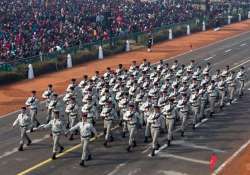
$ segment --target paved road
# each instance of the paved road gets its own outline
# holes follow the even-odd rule
[[[249,126],[250,120],[249,113],[250,99],[250,91],[247,90],[245,96],[234,105],[226,108],[212,119],[205,120],[200,124],[194,133],[189,126],[184,138],[181,138],[179,131],[174,134],[175,140],[172,146],[168,148],[164,145],[166,140],[163,135],[161,138],[161,148],[156,157],[152,158],[149,156],[150,150],[150,145],[142,142],[142,129],[138,134],[138,147],[135,148],[132,153],[127,153],[125,149],[127,144],[127,139],[120,138],[120,129],[114,129],[115,142],[112,143],[112,147],[108,148],[103,148],[103,137],[101,136],[91,144],[94,159],[88,163],[88,167],[83,169],[78,165],[80,158],[81,150],[78,145],[79,139],[70,142],[66,139],[62,139],[62,143],[70,150],[64,153],[55,161],[50,161],[51,151],[51,139],[46,131],[32,133],[33,146],[26,148],[24,152],[16,152],[19,140],[19,130],[10,128],[17,115],[11,113],[8,117],[0,118],[0,170],[6,174],[16,174],[28,169],[27,174],[40,175],[45,174],[62,175],[75,174],[122,175],[143,175],[147,174],[172,175],[203,175],[210,174],[209,169],[209,161],[211,153],[216,153],[219,159],[218,167],[221,164],[245,143],[250,137],[250,130]],[[249,81],[250,61],[250,33],[246,33],[237,37],[202,48],[177,57],[178,60],[183,63],[189,63],[191,59],[194,59],[202,65],[208,61],[212,63],[214,70],[225,67],[228,63],[232,69],[237,70],[242,65],[246,66]],[[39,119],[44,121],[45,117],[45,112],[39,112]],[[98,125],[98,129],[101,134],[101,123],[99,120]],[[246,89],[250,88],[250,83],[246,82]],[[167,62],[172,63],[173,59]]]

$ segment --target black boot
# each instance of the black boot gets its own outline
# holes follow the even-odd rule
[[[103,133],[105,137],[106,134],[106,128],[104,128]]]
[[[92,160],[92,156],[93,155],[89,154],[87,160],[88,161]]]
[[[133,142],[133,147],[136,147],[137,145],[135,139]]]
[[[122,132],[122,138],[125,138],[126,133],[124,132]]]
[[[29,139],[27,145],[28,146],[33,142]]]
[[[114,140],[114,139],[112,135],[110,135],[110,142],[113,142]]]
[[[144,141],[144,143],[148,143],[148,138],[149,137],[145,136]]]
[[[195,124],[193,124],[192,126],[193,132],[195,129]]]
[[[73,134],[71,134],[69,138],[69,140],[73,140],[74,138],[73,139]]]
[[[170,140],[167,140],[167,145],[169,148],[171,141]]]
[[[85,161],[83,160],[81,160],[79,164],[80,166],[85,167]]]
[[[59,152],[60,153],[62,153],[64,151],[64,147],[62,146],[61,145]]]
[[[18,151],[24,151],[23,148],[23,144],[20,144],[19,149],[18,147]]]
[[[181,131],[181,137],[184,137],[184,131]]]
[[[131,146],[128,146],[126,150],[128,151],[126,152],[131,152]]]
[[[159,150],[159,149],[161,145],[158,143],[157,142],[157,146],[155,150]]]
[[[155,149],[152,149],[151,156],[154,157],[155,155]]]
[[[52,158],[52,160],[55,160],[56,158],[56,153],[53,153]]]
[[[106,147],[108,146],[108,144],[106,140],[105,141],[103,145]]]

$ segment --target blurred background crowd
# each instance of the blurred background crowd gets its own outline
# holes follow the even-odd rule
[[[123,35],[130,32],[150,32],[153,28],[165,25],[178,23],[186,21],[196,17],[203,17],[208,13],[199,7],[194,5],[193,1],[187,0],[156,0],[152,1],[146,0],[11,0],[0,0],[0,61],[4,61],[34,56],[39,54],[52,52],[58,48],[65,48],[85,43],[89,43],[99,40],[107,40],[111,37],[116,36]],[[208,11],[210,16],[218,15],[228,10],[231,6],[236,6],[249,1],[245,0],[243,1],[235,0],[228,3],[217,3],[211,6]]]

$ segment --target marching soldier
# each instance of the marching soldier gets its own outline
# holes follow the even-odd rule
[[[158,142],[158,137],[160,133],[161,123],[161,117],[160,108],[156,103],[154,106],[154,111],[150,117],[149,120],[151,120],[151,126],[150,130],[151,128],[152,144],[152,149],[151,156],[154,156],[155,154],[155,150],[159,149],[160,146]]]
[[[132,147],[135,147],[136,145],[136,141],[135,137],[136,133],[136,126],[138,118],[138,112],[137,114],[134,108],[134,104],[130,103],[129,106],[128,110],[129,111],[125,112],[124,117],[127,121],[127,126],[129,133],[129,144],[127,148],[127,151],[130,152]]]
[[[221,111],[224,106],[225,95],[226,91],[225,93],[226,89],[225,78],[226,74],[223,74],[223,76],[221,76],[221,78],[217,85],[218,91],[219,89],[219,94],[220,101],[219,103]]]
[[[200,101],[200,109],[199,120],[201,121],[204,117],[205,111],[205,107],[208,101],[208,95],[207,91],[206,86],[207,85],[203,84],[200,89],[199,91]]]
[[[245,82],[244,84],[245,80],[245,68],[243,66],[239,69],[241,70],[237,73],[237,76],[236,76],[238,80],[240,85],[239,90],[239,97],[241,98],[243,95],[243,90],[244,86]]]
[[[229,74],[228,78],[226,80],[228,86],[229,100],[229,104],[232,104],[232,102],[234,99],[235,98],[236,84],[235,74],[234,71],[231,71]]]
[[[215,87],[215,82],[216,81],[212,80],[210,85],[208,86],[207,91],[209,95],[210,112],[210,117],[212,117],[212,116],[215,112],[215,103],[218,96],[218,93]]]
[[[85,114],[83,114],[82,119],[83,120],[74,126],[75,127],[70,128],[69,132],[72,132],[76,130],[80,130],[81,139],[82,149],[83,150],[82,153],[80,164],[80,166],[84,167],[85,165],[85,161],[91,160],[92,158],[89,148],[89,144],[91,136],[94,135],[96,138],[97,134],[96,130],[91,123],[87,122],[87,115]]]
[[[23,151],[23,146],[25,138],[27,141],[27,146],[29,146],[32,142],[30,138],[28,137],[27,132],[28,128],[32,125],[31,118],[27,113],[26,107],[22,107],[21,109],[21,113],[19,114],[17,118],[14,122],[13,124],[13,128],[17,125],[21,126],[20,127],[21,135],[20,144],[18,150],[19,151]]]
[[[191,105],[191,107],[193,118],[193,127],[192,125],[193,130],[195,130],[195,126],[197,123],[199,116],[198,116],[200,103],[199,98],[199,90],[197,89],[195,89],[193,93],[191,95],[189,101]]]
[[[122,118],[122,123],[121,121],[122,129],[122,137],[125,138],[127,130],[127,117],[126,119],[125,114],[127,110],[127,105],[129,100],[128,99],[128,93],[124,93],[122,94],[122,98],[119,102],[118,105],[120,110],[120,114]]]
[[[174,121],[175,123],[176,114],[174,102],[174,100],[175,99],[171,98],[170,97],[169,102],[163,109],[163,114],[165,115],[166,121],[166,126],[168,130],[167,141],[167,145],[170,146],[170,143],[173,137]]]
[[[36,96],[36,91],[32,91],[32,96],[27,99],[26,103],[25,103],[28,108],[29,106],[30,111],[31,119],[32,126],[31,127],[30,132],[33,132],[34,124],[35,121],[36,123],[37,128],[40,124],[40,123],[37,118],[37,110],[38,110],[37,108],[39,100],[38,99]]]
[[[59,111],[57,110],[55,110],[53,111],[54,115],[54,119],[50,120],[50,122],[48,124],[42,125],[39,127],[39,129],[42,128],[44,129],[51,128],[53,139],[53,151],[52,158],[53,160],[56,159],[56,154],[59,147],[59,153],[62,153],[64,149],[64,148],[60,143],[60,138],[62,134],[65,134],[66,136],[66,132],[67,132],[64,124],[62,120],[61,122],[59,115]]]
[[[42,95],[43,99],[47,100],[46,101],[46,106],[47,108],[49,104],[52,96],[54,92],[53,87],[53,85],[51,84],[49,84],[47,90],[44,91]]]
[[[143,102],[142,109],[142,110],[144,114],[144,120],[146,127],[145,125],[144,139],[144,143],[147,143],[148,141],[148,137],[149,139],[150,134],[151,120],[150,122],[149,118],[152,112],[150,108],[150,104],[149,102],[145,102],[144,104]]]
[[[79,109],[77,103],[76,105],[76,101],[74,97],[71,97],[69,103],[66,107],[67,111],[68,111],[69,119],[69,128],[71,128],[76,125],[78,121],[78,117]],[[73,140],[74,138],[73,139],[73,134],[71,134],[69,138],[69,140]]]
[[[48,106],[48,115],[46,119],[46,123],[50,123],[49,122],[52,118],[52,113],[54,109],[55,111],[58,107],[59,106],[58,101],[58,95],[57,94],[53,94],[52,98]]]
[[[111,130],[113,122],[114,119],[117,118],[117,115],[114,109],[112,109],[112,101],[108,101],[102,111],[100,115],[104,120],[104,131],[105,139],[104,146],[106,147],[108,146],[108,142],[111,141],[111,143],[114,139],[112,135]]]
[[[178,101],[177,107],[179,110],[180,116],[181,122],[182,120],[181,127],[181,136],[184,137],[184,135],[185,127],[188,116],[189,111],[187,95],[186,94],[182,94],[182,98]]]
[[[66,90],[67,92],[72,90],[72,88],[75,92],[77,86],[76,79],[72,78],[74,79],[71,79],[71,81]]]

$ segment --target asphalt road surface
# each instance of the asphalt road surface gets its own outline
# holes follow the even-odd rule
[[[149,156],[150,152],[150,144],[143,143],[143,135],[144,129],[139,130],[137,142],[138,146],[130,153],[125,152],[129,138],[121,139],[120,128],[113,128],[115,140],[110,148],[104,148],[103,143],[104,139],[102,135],[95,140],[90,145],[93,156],[93,160],[87,162],[87,167],[83,168],[79,166],[81,152],[78,135],[74,141],[69,141],[65,137],[61,140],[66,149],[64,153],[60,154],[58,159],[53,161],[50,158],[52,151],[52,140],[49,136],[49,131],[41,131],[32,133],[31,136],[33,143],[31,147],[26,147],[24,152],[17,152],[17,148],[19,141],[19,130],[11,127],[16,117],[15,113],[0,119],[0,166],[1,174],[23,174],[42,175],[46,174],[61,175],[77,174],[94,175],[152,175],[210,175],[209,166],[210,157],[213,152],[218,156],[217,168],[231,156],[236,151],[250,139],[250,129],[249,125],[250,121],[250,97],[250,85],[249,81],[250,75],[250,32],[240,35],[181,55],[176,57],[180,62],[185,64],[189,63],[191,59],[195,59],[197,63],[204,65],[207,61],[211,62],[213,70],[230,65],[231,70],[238,70],[241,65],[245,65],[248,78],[246,82],[245,93],[244,97],[231,106],[227,106],[224,110],[216,114],[214,118],[210,118],[197,125],[197,129],[193,132],[190,125],[185,133],[185,138],[180,137],[177,126],[174,136],[174,140],[170,147],[166,147],[166,136],[161,136],[160,141],[161,147],[154,158]],[[39,121],[45,121],[46,113],[43,111],[39,111]],[[97,128],[100,135],[102,132],[102,124],[99,120]],[[166,62],[172,63],[173,59]],[[41,105],[42,110],[45,105]]]

